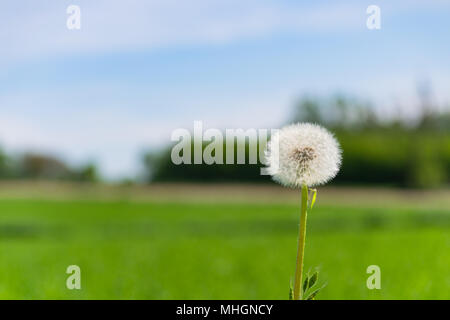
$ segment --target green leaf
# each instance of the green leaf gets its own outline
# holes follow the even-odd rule
[[[318,279],[318,272],[316,272],[318,271],[314,272],[312,276],[309,279],[308,288],[312,288],[316,283]]]
[[[304,300],[314,300],[316,296],[319,292],[321,290],[326,286],[326,283],[319,288],[310,293],[309,294]]]
[[[309,280],[309,274],[310,273],[306,274],[305,279],[303,283],[303,295],[306,292],[309,287],[308,288]]]
[[[313,193],[311,201],[310,208],[312,209],[314,205],[316,200],[317,190],[318,189],[311,189],[312,193]]]
[[[314,300],[315,297],[322,288],[319,288],[310,293],[306,299],[304,300]]]

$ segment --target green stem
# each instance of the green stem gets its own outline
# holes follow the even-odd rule
[[[302,300],[302,295],[301,288],[303,272],[304,252],[306,236],[306,227],[307,213],[308,191],[308,187],[305,185],[302,186],[301,209],[301,215],[300,220],[299,235],[297,255],[296,267],[294,289],[294,300]]]

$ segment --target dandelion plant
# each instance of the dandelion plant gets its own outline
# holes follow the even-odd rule
[[[296,265],[294,286],[290,294],[294,300],[313,299],[321,288],[317,288],[317,271],[312,274],[307,274],[303,277],[304,254],[306,235],[307,209],[311,209],[314,204],[317,192],[313,187],[324,184],[336,176],[339,170],[341,162],[341,152],[339,144],[331,133],[319,125],[307,123],[299,123],[284,127],[275,133],[267,144],[266,157],[267,169],[269,173],[276,182],[288,187],[301,189],[301,210]]]

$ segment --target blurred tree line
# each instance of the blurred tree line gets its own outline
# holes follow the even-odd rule
[[[15,156],[9,156],[0,149],[0,179],[21,179],[64,180],[90,182],[95,182],[99,181],[99,176],[97,168],[94,164],[87,164],[76,168],[70,166],[60,159],[53,156],[35,153],[26,153]]]
[[[309,122],[321,124],[335,133],[343,149],[343,162],[341,171],[332,182],[340,184],[373,184],[412,187],[436,187],[449,185],[450,177],[450,115],[449,108],[441,108],[445,113],[431,103],[428,90],[419,90],[420,114],[413,121],[401,116],[395,117],[381,117],[369,102],[342,95],[323,98],[311,96],[304,96],[294,105],[293,112],[286,123]],[[236,164],[232,165],[212,164],[175,165],[171,159],[172,144],[163,150],[146,152],[143,158],[145,182],[172,182],[184,181],[197,182],[270,182],[270,177],[259,174],[262,164]],[[90,163],[77,167],[70,166],[59,158],[49,155],[34,153],[25,153],[13,156],[7,154],[0,149],[0,179],[36,179],[82,181],[92,182],[101,181],[97,167]],[[258,147],[258,163],[260,163],[265,145],[261,143]],[[249,153],[248,138],[243,147],[247,161]],[[238,144],[234,144],[234,155],[236,160]],[[190,145],[192,161],[194,156],[194,146]],[[226,157],[224,144],[223,164]],[[209,144],[205,143],[203,149]]]
[[[334,132],[343,149],[343,162],[341,171],[332,183],[345,184],[373,184],[412,187],[435,187],[447,185],[450,179],[450,113],[437,111],[430,103],[426,93],[420,96],[420,114],[414,122],[400,117],[383,119],[376,113],[370,103],[346,96],[339,95],[328,98],[321,98],[309,96],[302,97],[296,105],[288,123],[303,122],[311,122],[320,124]],[[144,158],[148,181],[164,181],[265,182],[270,181],[269,177],[260,175],[260,165],[239,164],[231,165],[212,164],[178,165],[173,164],[170,156],[171,146],[161,152],[148,152]],[[248,140],[245,147],[248,156]],[[259,145],[260,150],[266,146]]]

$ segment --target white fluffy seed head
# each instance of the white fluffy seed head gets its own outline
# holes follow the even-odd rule
[[[267,145],[266,152],[266,161],[268,173],[272,175],[273,179],[281,184],[289,187],[314,186],[323,184],[335,177],[339,170],[342,156],[339,144],[332,134],[324,128],[318,125],[309,123],[297,123],[283,128],[276,132],[271,138]]]

